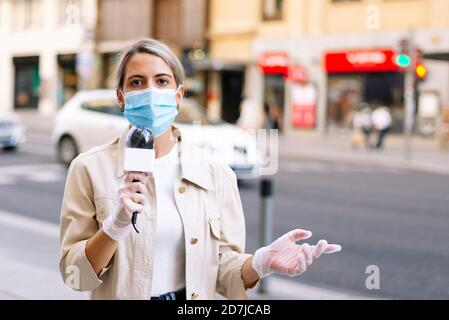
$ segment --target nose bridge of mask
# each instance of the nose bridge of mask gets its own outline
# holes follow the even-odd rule
[[[144,105],[173,106],[177,106],[176,96],[179,88],[178,86],[178,90],[170,89],[147,88],[142,90],[129,92],[124,95],[126,100],[131,101],[133,102],[129,104],[135,105],[137,104]]]

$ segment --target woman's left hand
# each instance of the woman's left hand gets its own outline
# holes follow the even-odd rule
[[[321,240],[315,245],[304,244],[300,245],[296,244],[296,241],[308,239],[312,236],[311,232],[300,229],[296,229],[285,234],[268,246],[258,249],[254,255],[252,263],[253,268],[261,278],[265,277],[274,272],[291,276],[296,276],[304,273],[309,266],[324,253],[328,254],[341,251],[341,246],[336,244],[330,244],[325,240]]]

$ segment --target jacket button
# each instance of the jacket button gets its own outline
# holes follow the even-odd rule
[[[180,186],[178,190],[180,192],[178,193],[182,193],[181,194],[185,192],[186,190],[185,186]]]
[[[191,238],[190,244],[191,243],[193,245],[195,245],[198,241],[198,239],[196,238]]]
[[[199,296],[199,294],[198,294],[194,292],[194,294],[193,292],[191,296],[192,300],[193,300],[197,299]]]

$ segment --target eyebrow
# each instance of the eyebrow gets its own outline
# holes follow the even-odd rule
[[[144,76],[137,74],[135,74],[130,76],[126,79],[137,78],[144,78]]]
[[[135,74],[130,76],[126,79],[139,78],[146,78],[142,75],[138,74]],[[154,76],[156,77],[167,76],[167,77],[174,78],[170,75],[165,73],[161,73]]]
[[[158,74],[154,77],[167,76],[171,78],[172,78],[172,76],[168,74],[164,73],[159,73],[161,74]]]

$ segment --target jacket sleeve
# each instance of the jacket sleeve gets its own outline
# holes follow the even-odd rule
[[[60,273],[65,284],[70,288],[77,291],[91,291],[98,287],[102,282],[101,277],[109,268],[103,269],[98,277],[87,258],[85,251],[87,242],[99,229],[98,224],[95,217],[96,215],[92,185],[86,166],[83,164],[81,156],[71,162],[72,163],[69,169],[65,187],[60,220]]]
[[[234,172],[226,165],[221,168],[220,178],[217,184],[217,194],[221,212],[220,257],[217,285],[217,292],[228,299],[239,300],[248,299],[241,273],[242,267],[246,260],[253,255],[244,253],[245,247],[245,239],[246,235],[244,214],[237,185],[237,180]],[[252,289],[257,282],[250,285]]]

